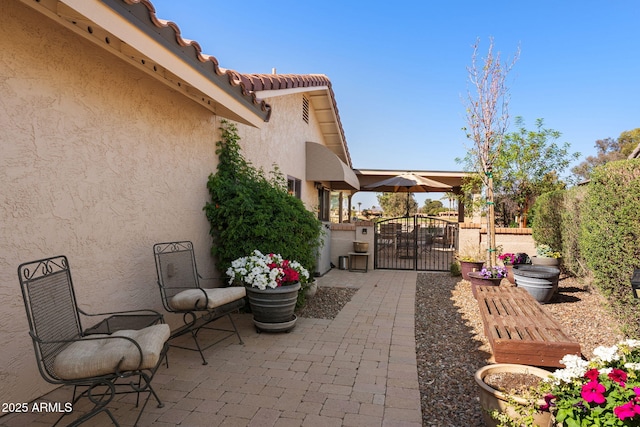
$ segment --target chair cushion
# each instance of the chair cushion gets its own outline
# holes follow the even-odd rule
[[[240,286],[231,286],[233,287],[213,288],[204,289],[200,288],[189,289],[176,294],[170,301],[170,305],[173,310],[197,310],[212,309],[245,297],[246,291],[244,287]],[[205,297],[205,292],[208,299],[207,307],[204,307]]]
[[[65,348],[55,359],[53,369],[56,375],[61,379],[68,380],[86,378],[139,369],[151,369],[156,366],[160,358],[164,344],[170,337],[170,327],[166,324],[158,324],[139,330],[121,330],[109,335],[99,334],[86,336]],[[128,337],[137,342],[142,351],[143,359],[140,366],[140,353],[134,344],[126,339],[113,337]]]

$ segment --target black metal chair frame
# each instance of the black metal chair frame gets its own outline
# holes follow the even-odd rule
[[[164,406],[150,383],[168,351],[168,345],[165,341],[158,363],[152,369],[116,370],[115,373],[71,380],[60,378],[53,369],[56,357],[72,343],[82,340],[95,340],[125,339],[131,342],[140,353],[140,368],[142,361],[142,349],[135,340],[122,336],[90,336],[94,334],[108,334],[123,329],[138,329],[158,323],[164,323],[162,314],[152,310],[136,310],[93,314],[89,314],[78,308],[67,256],[57,256],[21,264],[17,269],[29,326],[29,331],[34,347],[38,368],[43,379],[52,384],[73,386],[72,408],[83,397],[87,398],[95,405],[92,409],[69,424],[75,426],[85,422],[102,412],[109,416],[114,425],[119,425],[108,405],[117,395],[136,393],[136,407],[139,406],[140,393],[148,393],[136,420],[136,425],[152,394],[160,407]],[[80,316],[103,317],[102,321],[87,330],[83,330]],[[57,425],[68,414],[64,412],[53,425]]]
[[[241,298],[208,310],[209,298],[206,292],[200,285],[200,280],[205,280],[198,272],[192,242],[188,241],[156,243],[153,248],[159,287],[164,308],[169,312],[182,315],[184,325],[172,332],[170,341],[183,335],[190,334],[193,339],[196,348],[171,344],[172,347],[199,352],[204,365],[208,364],[202,352],[229,337],[236,335],[240,344],[244,344],[231,314],[237,311],[245,305],[245,299]],[[171,306],[170,301],[176,294],[189,289],[198,289],[202,291],[202,300],[198,300],[193,309],[176,309]],[[203,328],[227,333],[218,339],[203,347],[198,340],[198,334]],[[233,329],[214,327],[209,324],[226,316],[229,320]]]

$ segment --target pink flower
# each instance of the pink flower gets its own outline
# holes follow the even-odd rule
[[[601,384],[596,381],[591,381],[583,385],[581,393],[581,396],[586,402],[591,403],[601,404],[605,402],[604,392],[606,391],[606,388]]]
[[[615,368],[608,374],[609,379],[616,382],[617,383],[621,386],[624,387],[627,380],[627,375],[625,371]]]
[[[632,418],[640,413],[640,405],[636,405],[634,402],[629,402],[625,404],[614,408],[614,413],[620,420],[624,420],[627,418]]]

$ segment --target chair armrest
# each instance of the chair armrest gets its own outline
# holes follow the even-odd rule
[[[88,313],[78,307],[78,312],[83,315],[90,317],[107,316],[120,315],[125,314],[129,315],[134,314],[139,314],[156,315],[163,316],[159,312],[154,310],[148,309],[131,310],[111,312],[95,313]]]

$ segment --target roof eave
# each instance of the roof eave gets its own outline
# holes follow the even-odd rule
[[[270,107],[240,85],[235,84],[225,72],[219,68],[214,57],[201,54],[199,44],[181,39],[179,30],[174,23],[157,20],[155,10],[148,0],[53,0],[37,2],[26,0],[20,0],[25,4],[37,10],[105,50],[113,54],[218,115],[250,126],[259,127],[269,119]]]

